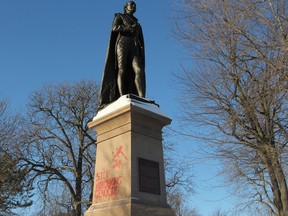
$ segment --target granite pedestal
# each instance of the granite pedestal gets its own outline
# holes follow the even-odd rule
[[[126,95],[121,97],[116,101],[100,111],[88,126],[96,131],[97,135],[97,146],[96,163],[92,206],[83,214],[87,216],[170,216],[175,215],[167,203],[165,187],[165,178],[163,158],[162,135],[162,128],[170,123],[171,119],[161,112],[157,105],[148,101],[130,98]]]

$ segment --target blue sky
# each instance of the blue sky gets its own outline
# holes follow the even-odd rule
[[[12,104],[25,104],[27,97],[31,92],[40,88],[44,83],[72,81],[83,79],[93,79],[100,83],[114,13],[122,12],[123,4],[127,1],[119,0],[107,0],[103,1],[89,0],[79,1],[73,0],[0,0],[0,69],[1,73],[0,88],[0,93],[12,100]],[[147,91],[147,97],[157,100],[163,107],[168,95],[175,95],[169,83],[171,72],[176,70],[178,66],[177,46],[170,33],[171,25],[170,7],[168,1],[162,0],[152,4],[145,1],[136,1],[138,9],[136,14],[143,28],[145,40],[146,55]]]
[[[57,83],[91,79],[100,84],[112,22],[115,13],[122,12],[125,1],[120,0],[0,0],[0,7],[0,97],[7,97],[13,109],[20,111],[24,109],[30,94],[48,83]],[[174,87],[172,74],[180,70],[180,66],[186,59],[184,50],[173,37],[171,32],[173,25],[173,4],[178,1],[160,0],[155,1],[137,0],[137,11],[135,15],[139,20],[142,26],[144,34],[146,55],[146,68],[147,98],[155,100],[173,121],[172,126],[176,127],[177,123],[176,115],[179,109],[177,98],[179,94]],[[227,209],[231,207],[231,198],[226,198],[225,187],[216,189],[210,186],[219,184],[219,179],[215,179],[214,175],[219,167],[211,161],[206,164],[194,163],[195,188],[198,193],[191,197],[191,202],[203,216],[209,216],[216,208]],[[180,140],[178,144],[179,154],[193,154],[195,141]],[[185,147],[185,151],[180,150]]]

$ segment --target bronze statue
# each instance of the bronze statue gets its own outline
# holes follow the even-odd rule
[[[137,18],[133,15],[136,11],[136,5],[134,1],[129,1],[124,6],[124,14],[118,13],[116,14],[113,22],[110,40],[108,47],[102,80],[102,83],[100,93],[99,108],[103,108],[106,105],[116,100],[121,96],[127,94],[133,94],[144,98],[146,92],[145,69],[145,59],[144,42],[142,30]]]

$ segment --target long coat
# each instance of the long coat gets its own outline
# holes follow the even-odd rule
[[[114,101],[118,99],[120,95],[119,92],[117,82],[118,69],[116,52],[117,42],[121,36],[121,32],[116,32],[112,29],[108,46],[102,79],[99,100],[99,109],[100,109]],[[139,47],[142,68],[143,74],[142,81],[143,79],[144,86],[146,86],[145,79],[145,58],[144,39],[142,29],[140,25],[138,25],[137,43]],[[130,89],[128,93],[135,93],[135,87],[133,77],[130,77],[130,85],[129,90]],[[121,19],[125,18],[126,14],[115,14],[115,19],[114,17],[113,26],[116,19],[121,22]],[[127,74],[134,75],[133,71],[132,66]]]

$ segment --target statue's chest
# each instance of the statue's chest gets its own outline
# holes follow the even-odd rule
[[[131,18],[127,16],[123,17],[122,16],[122,21],[124,25],[133,25],[137,23],[137,21],[132,19],[133,18]]]

